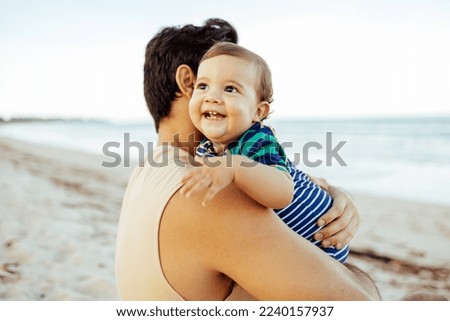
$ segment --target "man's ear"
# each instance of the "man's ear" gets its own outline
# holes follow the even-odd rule
[[[175,78],[181,94],[186,96],[189,98],[191,98],[193,90],[193,85],[195,81],[195,77],[194,73],[191,68],[187,65],[183,64],[177,67]],[[180,95],[178,92],[177,96]]]
[[[253,121],[258,122],[264,119],[269,115],[270,109],[270,105],[267,101],[263,101],[258,104],[255,115]]]

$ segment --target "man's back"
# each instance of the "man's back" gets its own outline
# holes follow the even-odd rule
[[[116,272],[120,298],[129,300],[178,300],[182,299],[166,282],[159,263],[158,236],[160,218],[168,201],[179,187],[178,173],[184,173],[187,169],[177,166],[172,160],[168,160],[162,147],[157,147],[153,152],[153,161],[164,165],[158,167],[150,166],[147,161],[144,167],[136,167],[130,179],[123,201],[117,241],[116,262]]]

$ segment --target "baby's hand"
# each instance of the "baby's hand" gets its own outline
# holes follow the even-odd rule
[[[187,175],[182,178],[181,183],[184,184],[180,191],[182,195],[188,197],[195,193],[199,192],[207,188],[207,190],[201,205],[206,206],[211,201],[216,194],[228,185],[232,183],[234,178],[234,172],[231,161],[231,155],[227,155],[225,156],[203,158],[196,156],[195,161],[201,164],[201,167],[193,168]]]

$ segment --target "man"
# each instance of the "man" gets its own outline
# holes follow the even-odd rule
[[[237,42],[237,33],[227,22],[219,19],[210,19],[202,26],[187,25],[182,28],[165,28],[150,41],[147,47],[144,74],[145,97],[159,135],[158,146],[154,148],[144,167],[137,167],[130,179],[123,202],[117,242],[116,269],[120,298],[127,300],[353,300],[379,299],[377,290],[365,275],[334,261],[317,248],[293,232],[269,209],[263,207],[231,185],[217,195],[207,208],[201,205],[202,193],[189,198],[179,195],[180,180],[192,167],[192,156],[201,137],[189,118],[188,103],[192,93],[198,64],[204,52],[217,41]],[[323,242],[346,244],[357,228],[358,216],[354,205],[345,193],[321,181],[321,186],[327,189],[333,197],[335,205],[322,219],[327,223],[332,222],[321,231]],[[340,208],[347,209],[342,215]]]

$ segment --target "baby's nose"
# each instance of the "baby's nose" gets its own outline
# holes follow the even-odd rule
[[[205,101],[209,103],[213,103],[218,104],[222,103],[222,99],[220,95],[218,94],[213,93],[209,93],[206,97]]]

